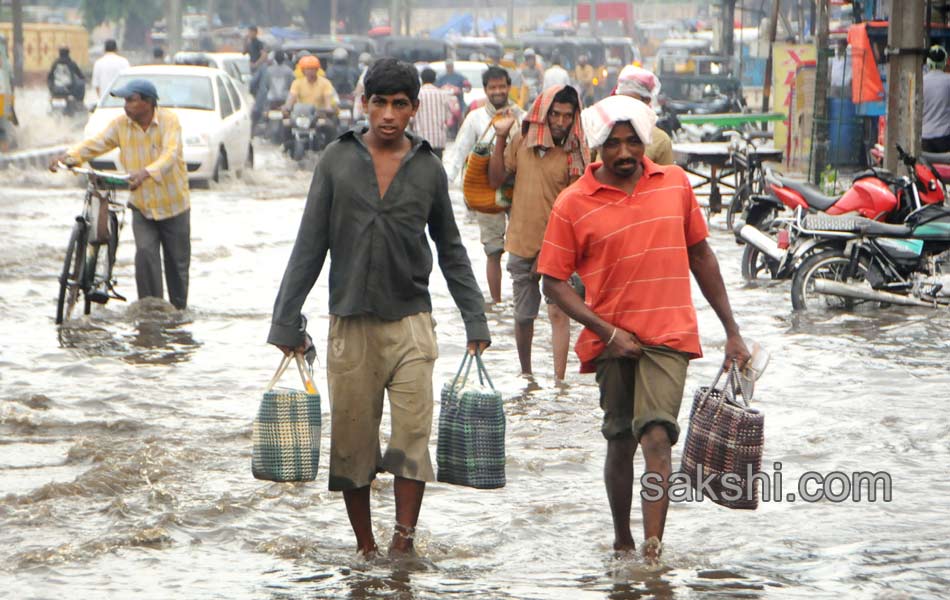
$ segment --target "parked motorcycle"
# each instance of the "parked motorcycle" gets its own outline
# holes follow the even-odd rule
[[[792,281],[792,305],[795,310],[843,309],[848,310],[870,309],[875,310],[891,305],[930,307],[950,307],[950,208],[937,204],[920,207],[909,215],[903,224],[892,225],[855,217],[805,217],[803,225],[815,236],[833,237],[839,244],[814,254],[805,260],[796,271]]]
[[[913,158],[899,149],[902,160],[909,172],[908,176],[900,177],[878,168],[872,168],[857,175],[849,189],[840,196],[827,196],[814,186],[785,178],[770,171],[765,174],[770,194],[753,196],[734,230],[738,243],[747,243],[742,258],[742,276],[748,281],[754,281],[764,274],[772,279],[788,279],[805,258],[830,246],[840,245],[833,237],[809,235],[808,230],[795,225],[801,222],[800,214],[793,219],[783,219],[776,216],[787,207],[802,213],[822,213],[829,216],[856,215],[869,220],[901,224],[910,212],[924,205],[940,204],[945,201],[944,188],[936,173],[926,161]]]

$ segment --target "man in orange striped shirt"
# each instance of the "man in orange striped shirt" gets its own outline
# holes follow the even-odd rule
[[[602,432],[608,441],[605,481],[614,524],[616,552],[623,553],[636,549],[630,529],[633,475],[632,462],[638,443],[643,449],[647,472],[661,474],[665,490],[671,473],[671,447],[679,437],[677,419],[689,360],[702,355],[690,285],[690,272],[726,329],[726,362],[737,360],[742,367],[750,356],[735,322],[715,255],[706,241],[708,229],[684,171],[676,166],[658,166],[644,156],[656,115],[642,102],[619,96],[602,106],[589,109],[605,116],[604,106],[615,109],[602,129],[605,139],[591,141],[602,148],[603,163],[592,163],[580,179],[561,193],[552,210],[538,263],[538,272],[544,275],[544,292],[568,315],[586,326],[575,347],[584,372],[596,372],[604,418]],[[644,558],[649,562],[658,562],[669,499],[667,495],[654,503],[643,498]],[[566,281],[575,270],[586,285],[586,305]]]

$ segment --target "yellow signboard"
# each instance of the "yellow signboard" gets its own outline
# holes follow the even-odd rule
[[[775,43],[773,47],[773,87],[771,95],[772,101],[772,111],[786,114],[790,118],[793,113],[792,90],[794,86],[797,68],[806,63],[816,61],[816,47],[812,45],[781,43]],[[789,121],[775,123],[774,138],[774,146],[783,150],[787,149]]]

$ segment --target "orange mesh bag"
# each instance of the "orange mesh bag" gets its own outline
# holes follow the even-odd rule
[[[493,120],[479,138],[466,161],[462,189],[465,202],[470,209],[479,212],[492,214],[504,211],[505,207],[496,204],[496,198],[497,190],[489,187],[488,171],[492,146],[491,141],[485,142],[484,138],[493,128]]]

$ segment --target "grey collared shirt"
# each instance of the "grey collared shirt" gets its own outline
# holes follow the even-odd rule
[[[362,138],[363,130],[353,129],[325,148],[314,174],[297,238],[276,299],[268,343],[297,347],[303,340],[301,308],[321,272],[328,250],[331,258],[329,282],[329,313],[338,316],[374,315],[385,320],[397,320],[416,313],[432,311],[428,283],[433,263],[426,227],[437,249],[439,265],[464,322],[468,341],[490,341],[482,296],[456,224],[445,175],[440,162],[423,139],[407,133],[413,144],[385,194],[381,199],[372,159]]]

